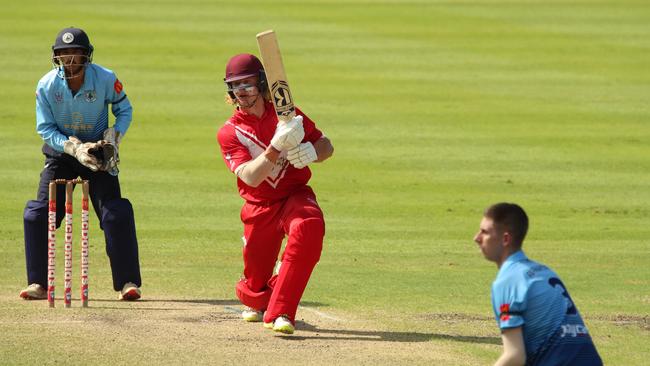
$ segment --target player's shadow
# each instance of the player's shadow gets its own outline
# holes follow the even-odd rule
[[[183,303],[200,304],[220,306],[233,305],[239,305],[242,303],[238,300],[232,299],[147,299],[143,302],[151,301],[149,302],[157,302],[166,303],[164,302],[173,303]]]
[[[160,304],[164,305],[165,303],[194,304],[201,304],[219,306],[240,305],[240,301],[232,299],[141,299],[131,302],[125,302],[121,300],[113,299],[91,299],[90,307],[97,309],[132,309],[133,305],[137,305],[138,303],[147,304]],[[141,307],[138,307],[138,310],[146,310],[150,311],[155,310],[178,310],[177,308],[171,307],[156,307],[145,306]],[[101,302],[110,303],[119,303],[125,306],[93,306],[94,303],[103,303]]]
[[[242,303],[239,300],[229,299],[216,299],[212,300],[204,299],[141,299],[131,302],[124,302],[123,300],[113,299],[92,299],[91,302],[105,302],[128,303],[134,304],[141,303],[193,303],[197,304],[218,305],[238,305]]]
[[[410,332],[370,331],[361,330],[329,329],[319,328],[303,321],[298,321],[296,327],[299,332],[308,332],[315,333],[315,335],[301,335],[279,336],[287,340],[334,340],[347,341],[351,340],[368,341],[393,342],[407,342],[411,343],[420,342],[425,342],[433,340],[448,340],[467,343],[477,343],[501,345],[501,339],[497,337],[475,336],[456,335],[432,333]]]
[[[241,301],[234,299],[158,299],[154,298],[154,299],[149,298],[147,299],[140,299],[134,302],[137,303],[141,302],[144,303],[153,303],[157,302],[164,303],[185,303],[202,304],[219,306],[234,305],[241,305]],[[301,301],[300,304],[302,306],[313,307],[324,307],[329,305],[324,303],[311,301]],[[92,299],[92,301],[97,302],[122,302],[122,300],[114,299]]]
[[[299,305],[301,306],[314,308],[321,307],[326,307],[330,305],[325,303],[313,301],[300,301]]]

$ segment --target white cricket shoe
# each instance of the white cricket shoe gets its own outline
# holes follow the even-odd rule
[[[26,300],[38,300],[47,299],[47,292],[45,288],[39,284],[33,283],[26,288],[21,291],[19,295],[22,298]]]
[[[129,301],[133,301],[139,299],[141,296],[141,291],[139,287],[138,287],[134,284],[130,282],[127,282],[123,287],[118,296],[119,301],[120,300]]]
[[[287,316],[281,316],[277,318],[272,322],[268,323],[264,323],[264,328],[271,329],[276,332],[287,334],[293,334],[295,330],[294,326]]]
[[[263,319],[263,311],[259,311],[250,307],[245,307],[241,314],[243,320],[247,322],[261,322]]]

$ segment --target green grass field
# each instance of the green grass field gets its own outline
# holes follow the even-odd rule
[[[340,1],[225,2],[221,1],[123,1],[95,4],[78,1],[61,4],[28,0],[3,4],[0,16],[0,100],[0,180],[0,359],[2,364],[219,364],[282,363],[282,356],[296,364],[395,364],[488,365],[500,355],[500,335],[492,318],[489,287],[497,268],[484,259],[472,240],[485,207],[499,200],[522,204],[532,221],[525,249],[529,257],[547,263],[561,275],[586,322],[606,365],[643,365],[650,357],[650,108],[650,6],[644,1]],[[43,161],[40,137],[35,133],[34,91],[38,79],[49,70],[50,47],[59,29],[72,25],[86,29],[95,48],[94,62],[116,71],[134,107],[134,120],[121,148],[121,191],[134,205],[140,247],[144,301],[126,306],[114,301],[103,237],[91,215],[91,309],[48,309],[45,302],[24,302],[17,297],[25,282],[22,213],[26,201],[34,198]],[[267,29],[276,29],[295,100],[330,138],[336,149],[332,159],[313,168],[312,183],[326,216],[327,232],[323,256],[304,295],[296,337],[281,338],[241,324],[233,313],[238,307],[233,286],[242,271],[240,206],[234,178],[222,162],[214,134],[232,111],[224,101],[223,71],[228,58],[239,52],[258,52],[254,34]]]

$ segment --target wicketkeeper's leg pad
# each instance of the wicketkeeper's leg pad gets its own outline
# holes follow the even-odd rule
[[[47,287],[47,273],[48,217],[48,201],[41,201],[31,200],[27,202],[24,212],[24,234],[27,276],[28,284],[37,283],[44,287]]]
[[[133,209],[129,200],[122,198],[107,201],[103,203],[101,217],[106,243],[106,251],[110,260],[113,278],[114,291],[120,291],[126,282],[130,282],[139,287],[141,286],[141,279],[138,252],[138,244],[137,240]]]

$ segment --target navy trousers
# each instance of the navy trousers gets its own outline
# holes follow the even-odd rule
[[[79,177],[89,181],[89,196],[105,237],[106,251],[110,261],[114,290],[119,292],[127,281],[141,287],[141,281],[137,241],[133,210],[129,201],[121,196],[119,179],[105,172],[94,172],[80,164],[75,158],[67,154],[58,152],[45,143],[42,150],[45,157],[45,165],[40,175],[40,181],[37,194],[37,199],[28,201],[24,213],[24,229],[27,276],[28,284],[37,283],[47,288],[47,225],[49,190],[49,182],[54,179],[74,179]],[[65,215],[65,189],[60,185],[57,190],[57,205],[56,226],[59,227]],[[75,212],[79,212],[78,204],[74,206]],[[97,239],[90,237],[90,245]]]

